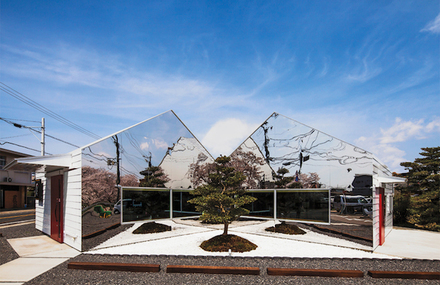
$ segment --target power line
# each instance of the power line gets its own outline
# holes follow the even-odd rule
[[[40,123],[40,121],[27,120],[21,119],[4,118],[3,119],[7,120],[22,121],[29,122]]]
[[[3,143],[0,142],[0,145],[10,144],[13,145],[23,148],[34,151],[39,152],[41,151],[39,150],[38,150],[31,148],[21,145],[10,142],[6,142],[6,141]],[[47,153],[47,154],[52,155],[51,153]]]
[[[0,140],[8,139],[13,138],[20,137],[29,136],[32,134],[26,134],[22,135],[19,135],[7,137],[0,138]]]
[[[80,132],[96,139],[98,139],[101,137],[96,134],[87,130],[65,118],[57,114],[36,102],[5,84],[1,82],[0,83],[3,86],[0,86],[0,90],[23,102],[36,109],[66,125]]]
[[[41,134],[41,131],[37,130],[32,127],[30,127],[15,123],[4,118],[0,117],[0,120],[2,120],[6,122],[7,123],[19,128],[26,128],[32,131],[34,131]],[[45,136],[49,137],[56,140],[72,146],[79,148],[80,147],[76,145],[58,138],[57,138],[46,133],[45,132]],[[18,137],[17,135],[16,137]]]

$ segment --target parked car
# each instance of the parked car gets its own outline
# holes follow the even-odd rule
[[[124,199],[123,201],[124,205],[124,209],[128,207],[142,207],[142,202],[135,203],[137,202],[131,199]],[[122,213],[121,212],[121,200],[119,200],[114,206],[113,212],[116,214]]]
[[[364,209],[371,211],[372,204],[366,200],[364,196],[356,195],[358,196],[336,195],[334,198],[333,207],[339,212],[345,213],[364,212]]]

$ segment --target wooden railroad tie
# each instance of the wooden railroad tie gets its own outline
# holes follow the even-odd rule
[[[204,266],[182,265],[168,265],[166,269],[166,273],[191,273],[214,274],[225,274],[248,275],[260,275],[260,268],[256,267],[231,267],[209,266]]]
[[[110,263],[88,262],[69,262],[68,265],[68,269],[89,270],[97,270],[118,271],[141,272],[160,272],[160,264],[145,264],[123,263]]]
[[[423,279],[436,280],[440,280],[440,272],[419,272],[397,271],[368,271],[368,275],[369,275],[374,278],[390,278],[411,279]]]
[[[359,270],[341,270],[319,269],[305,269],[283,268],[267,268],[267,275],[288,276],[308,276],[331,277],[351,277],[360,278],[364,277],[364,273]]]

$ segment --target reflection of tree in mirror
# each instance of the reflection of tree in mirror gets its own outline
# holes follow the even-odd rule
[[[303,188],[320,188],[319,180],[320,180],[319,176],[316,172],[308,173],[310,174],[303,173],[299,174],[297,170],[294,176],[286,176],[290,171],[286,168],[282,167],[277,170],[277,174],[274,175],[275,179],[275,185],[279,188],[288,188],[292,189]]]
[[[140,182],[139,186],[142,187],[156,187],[165,188],[165,183],[166,183],[171,180],[170,179],[167,174],[165,174],[162,168],[158,166],[153,166],[149,167],[145,170],[140,172],[140,174],[144,176],[144,178],[140,180]]]
[[[301,186],[300,183],[293,184],[298,181],[295,181],[295,177],[291,176],[285,176],[286,174],[290,172],[287,168],[282,167],[278,169],[276,174],[272,176],[275,178],[275,185],[279,188],[285,188],[289,187],[286,185],[288,185],[292,188],[301,188],[297,186]]]
[[[127,174],[127,175],[122,176],[120,180],[121,180],[120,183],[121,186],[125,186],[138,187],[139,185],[139,180],[135,175],[131,174]]]
[[[123,197],[126,204],[124,207],[124,221],[130,221],[146,219],[150,219],[165,218],[169,217],[169,191],[154,191],[153,189],[150,191],[136,191],[124,190],[124,194]]]
[[[249,189],[254,189],[258,187],[260,183],[262,177],[262,173],[261,166],[264,165],[264,161],[261,157],[257,157],[253,152],[245,152],[240,149],[236,150],[231,156],[231,165],[238,171],[243,173],[246,177],[243,186]]]
[[[302,173],[300,174],[300,178],[299,180],[302,186],[302,188],[320,188],[320,184],[319,182],[320,178],[318,174],[315,172],[313,172],[308,174]]]
[[[108,170],[101,168],[94,168],[87,166],[82,166],[82,202],[83,208],[99,202],[104,202],[113,204],[117,202],[117,197],[118,189],[116,186],[116,174]],[[121,177],[121,184],[125,186],[138,186],[139,184],[136,177],[133,175],[126,175]]]

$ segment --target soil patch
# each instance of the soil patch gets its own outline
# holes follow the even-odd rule
[[[141,234],[158,233],[167,231],[171,231],[171,226],[169,226],[162,224],[154,222],[148,222],[150,223],[145,223],[143,224],[135,230],[134,229],[133,234]]]
[[[267,231],[280,233],[294,235],[299,235],[306,234],[306,232],[298,227],[298,226],[291,224],[287,224],[284,222],[283,222],[280,224],[275,225],[275,227],[271,227],[264,229]]]
[[[240,237],[235,235],[218,235],[204,242],[199,246],[206,251],[215,252],[228,252],[230,248],[231,252],[246,252],[254,250],[258,247],[254,244],[246,239]]]

